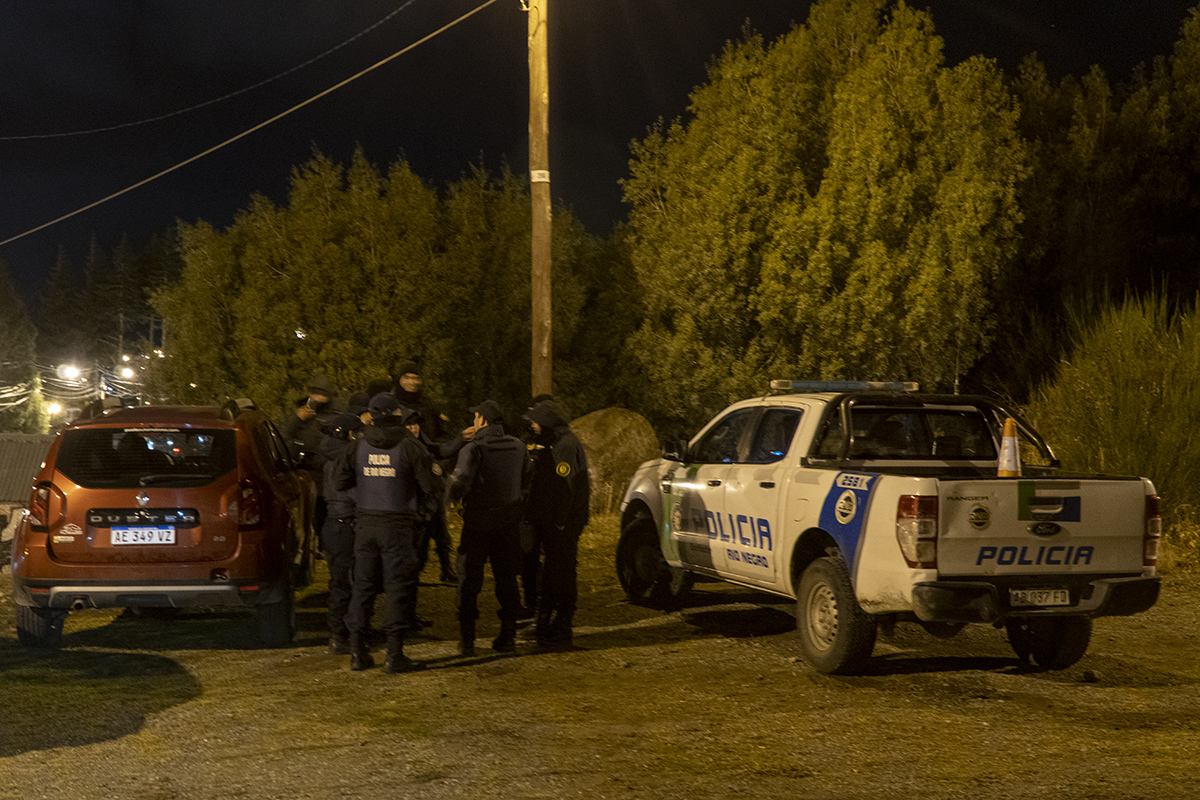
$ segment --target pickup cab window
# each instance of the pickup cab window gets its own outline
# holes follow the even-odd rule
[[[778,462],[787,454],[801,417],[801,410],[790,408],[773,408],[765,411],[760,420],[751,443],[748,464],[766,464]]]
[[[690,460],[697,463],[734,463],[738,461],[739,451],[739,444],[756,409],[741,409],[727,415],[706,432],[691,450]]]

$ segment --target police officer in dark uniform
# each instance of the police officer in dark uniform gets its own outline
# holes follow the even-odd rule
[[[478,616],[477,597],[482,587],[485,562],[491,562],[501,624],[499,636],[492,642],[493,651],[514,653],[516,629],[521,606],[517,577],[521,564],[519,527],[522,511],[522,486],[527,458],[525,445],[518,438],[505,434],[500,406],[488,399],[472,409],[475,416],[475,436],[462,450],[447,486],[447,502],[463,501],[463,526],[457,561],[459,586],[457,601],[460,625],[460,653],[474,656],[475,627]]]
[[[281,425],[281,432],[287,442],[291,458],[305,468],[313,479],[316,495],[314,514],[314,528],[320,536],[327,515],[324,474],[324,458],[320,452],[322,436],[321,425],[327,425],[335,414],[332,402],[337,393],[328,377],[323,372],[315,372],[309,381],[307,388],[308,396],[297,403],[294,411]]]
[[[527,515],[522,519],[521,538],[523,557],[523,564],[521,574],[521,583],[525,605],[522,610],[522,620],[534,617],[538,603],[540,581],[542,569],[543,546],[538,536],[538,531],[530,524]],[[534,433],[532,427],[528,427],[522,437],[528,449],[530,458],[529,469],[534,470],[540,459],[552,457],[546,447],[538,442],[538,435]],[[528,411],[544,402],[554,401],[553,395],[541,394],[532,398]],[[523,419],[529,425],[528,412]]]
[[[418,412],[420,419],[420,439],[431,452],[438,463],[436,471],[449,471],[455,454],[460,450],[464,442],[463,435],[451,435],[449,431],[449,421],[422,390],[423,385],[422,368],[416,360],[405,360],[396,364],[393,370],[394,393],[404,407]],[[448,583],[458,582],[451,558],[453,544],[446,522],[444,507],[439,507],[424,528],[424,534],[418,544],[418,555],[423,569],[428,556],[428,546],[433,541],[441,566],[440,581]]]
[[[393,674],[422,667],[403,654],[404,636],[415,616],[418,570],[415,540],[420,520],[433,511],[436,499],[426,470],[421,469],[426,453],[396,414],[402,407],[392,394],[380,393],[368,403],[372,419],[353,448],[348,449],[340,470],[339,488],[356,487],[354,584],[347,623],[350,632],[351,670],[363,670],[375,665],[367,649],[368,620],[375,595],[375,570],[382,571],[385,597],[384,631],[387,637],[386,671]]]
[[[356,432],[364,428],[361,419],[354,413],[342,413],[322,424],[323,437],[319,451],[325,460],[324,469],[327,515],[321,531],[321,542],[329,573],[327,612],[327,624],[330,636],[329,646],[332,653],[343,655],[350,653],[349,632],[345,621],[352,595],[354,552],[354,518],[355,506],[354,489],[342,490],[337,488],[339,478],[337,473]]]
[[[428,466],[433,477],[433,483],[439,498],[444,498],[446,477],[451,470],[455,457],[474,433],[474,428],[470,428],[452,439],[438,444],[425,435],[423,413],[414,409],[404,415],[405,424],[429,453]],[[439,502],[439,507],[422,528],[422,532],[418,539],[417,550],[421,570],[423,570],[428,556],[428,549],[430,542],[434,543],[441,567],[440,580],[444,583],[457,583],[458,579],[451,558],[453,543],[447,527],[444,507]]]
[[[544,550],[544,558],[534,636],[542,644],[571,645],[573,637],[573,619],[577,604],[577,556],[578,540],[589,519],[590,488],[586,455],[582,445],[570,428],[565,415],[554,401],[546,401],[537,404],[526,413],[538,443],[546,449],[535,461],[529,495],[528,517]]]

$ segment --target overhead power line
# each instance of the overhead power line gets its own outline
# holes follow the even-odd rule
[[[499,0],[487,0],[475,8],[447,24],[387,57],[336,84],[276,115],[220,143],[136,183],[64,215],[1,241],[0,246],[6,245],[92,209],[156,180],[217,151],[281,119],[381,67],[450,29]]]
[[[179,116],[231,99],[277,81],[314,63],[347,46],[382,25],[418,0],[409,0],[373,24],[340,43],[298,65],[246,87],[197,104],[163,114],[138,120],[106,126],[74,131],[13,136],[0,136],[0,141],[25,141],[77,137],[131,128],[153,123]]]

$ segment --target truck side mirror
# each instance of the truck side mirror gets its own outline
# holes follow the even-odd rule
[[[685,440],[676,440],[665,444],[663,452],[663,458],[668,461],[683,462],[686,460],[688,442]]]

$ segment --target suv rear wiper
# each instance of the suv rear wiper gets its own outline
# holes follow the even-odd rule
[[[163,473],[161,474],[153,474],[141,476],[138,480],[139,486],[146,486],[151,484],[171,481],[176,480],[186,480],[209,479],[212,477],[207,473]]]

